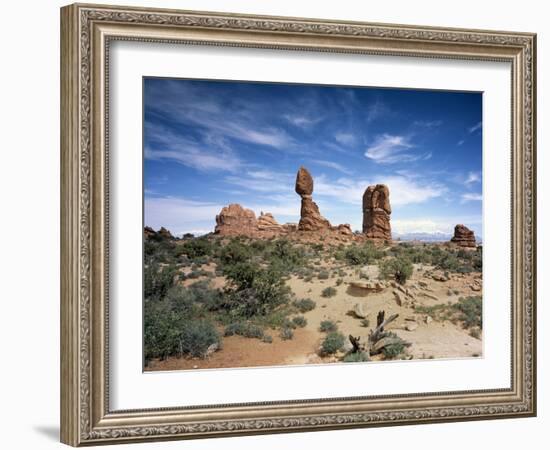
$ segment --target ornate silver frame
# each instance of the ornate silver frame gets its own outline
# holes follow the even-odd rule
[[[167,439],[191,438],[359,427],[532,416],[536,414],[536,291],[535,131],[536,39],[535,34],[335,21],[76,4],[61,8],[61,241],[61,441],[73,446]],[[133,411],[110,411],[108,395],[108,302],[106,297],[108,244],[106,231],[108,224],[107,167],[108,112],[106,105],[109,44],[114,39],[314,51],[507,61],[512,67],[512,322],[512,383],[509,389],[312,400]]]

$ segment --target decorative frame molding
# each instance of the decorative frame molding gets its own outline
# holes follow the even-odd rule
[[[535,131],[536,39],[535,34],[320,20],[76,4],[61,8],[61,441],[73,446],[167,439],[190,438],[435,422],[529,416],[536,415],[536,205]],[[130,40],[294,50],[413,56],[417,57],[507,61],[512,65],[512,382],[510,389],[295,401],[131,411],[110,411],[108,394],[108,265],[108,116],[107,103],[109,43],[113,40]]]

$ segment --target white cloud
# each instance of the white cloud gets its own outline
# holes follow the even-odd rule
[[[366,121],[369,123],[385,115],[390,114],[390,109],[383,102],[377,101],[367,107],[366,114]]]
[[[458,141],[457,146],[460,146],[464,144],[465,140],[462,139]]]
[[[481,180],[481,173],[479,172],[469,172],[464,183],[467,185],[474,183],[480,182]]]
[[[339,143],[343,145],[353,145],[356,143],[357,139],[355,135],[350,133],[345,133],[341,132],[335,134],[334,139]]]
[[[479,122],[473,126],[467,129],[470,134],[476,132],[474,131],[480,130],[482,126],[482,122]]]
[[[431,199],[443,196],[447,191],[446,187],[434,182],[424,182],[398,175],[393,175],[385,177],[374,177],[371,179],[363,179],[358,180],[346,178],[340,178],[335,182],[331,182],[322,176],[316,178],[314,188],[314,196],[317,195],[335,198],[342,202],[359,205],[362,203],[362,197],[366,188],[370,185],[377,184],[386,184],[390,190],[390,203],[394,206],[400,206],[412,204],[422,203]]]
[[[481,194],[473,193],[463,193],[461,197],[461,203],[465,203],[471,201],[482,201],[482,196]]]
[[[451,234],[456,224],[450,221],[437,221],[426,219],[422,219],[402,220],[396,219],[398,220],[391,220],[391,224],[392,230],[397,234],[421,233],[440,234]]]
[[[410,138],[406,136],[384,134],[377,137],[372,145],[368,147],[365,153],[366,157],[373,160],[378,163],[382,163],[386,164],[410,162],[422,159],[428,159],[432,154],[421,154],[408,152],[408,150],[415,146],[410,142]]]
[[[215,224],[215,217],[219,212],[223,205],[207,202],[196,201],[184,198],[176,197],[146,197],[144,201],[144,219],[145,225],[158,229],[163,226],[175,234],[181,234],[189,232],[196,234],[197,230],[200,230],[209,232],[214,230]]]
[[[233,172],[240,168],[242,164],[239,158],[232,154],[228,153],[213,153],[205,149],[201,149],[192,147],[182,147],[175,150],[153,150],[149,148],[145,148],[145,158],[151,160],[172,160],[189,167],[204,171],[217,170],[221,170]]]

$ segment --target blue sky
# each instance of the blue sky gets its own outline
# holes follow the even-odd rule
[[[370,184],[383,183],[389,185],[392,210],[391,222],[394,233],[428,232],[451,233],[455,224],[464,223],[482,237],[482,97],[480,93],[307,85],[144,78],[144,223],[156,229],[163,225],[177,235],[187,232],[198,234],[214,231],[215,216],[225,204],[238,203],[257,212],[271,212],[280,223],[299,221],[300,198],[294,191],[295,174],[301,165],[307,167],[314,177],[315,184],[313,196],[324,216],[334,224],[350,223],[353,229],[360,230],[362,221],[361,201],[364,190]]]

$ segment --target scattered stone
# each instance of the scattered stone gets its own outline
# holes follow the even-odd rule
[[[448,278],[441,274],[433,274],[432,277],[433,280],[441,282],[445,282],[448,281]]]
[[[368,281],[366,282],[350,282],[349,285],[354,288],[363,290],[368,291],[378,292],[382,291],[385,287],[385,285],[380,282]]]
[[[367,238],[386,240],[391,241],[391,229],[390,222],[391,208],[389,200],[389,188],[385,185],[379,184],[370,186],[365,191],[363,197],[363,232]]]
[[[430,324],[433,320],[431,316],[427,315],[424,320],[426,324]]]
[[[469,229],[463,224],[459,224],[455,226],[454,235],[451,239],[451,241],[461,247],[475,248],[476,244],[475,235],[473,231]]]
[[[471,284],[470,287],[473,291],[478,292],[482,290],[482,287],[480,285],[476,284]]]
[[[413,331],[417,329],[418,327],[418,323],[416,322],[407,322],[405,325],[405,330],[409,331]]]
[[[392,292],[396,299],[397,304],[400,306],[406,306],[406,300],[401,292],[397,290],[393,290]]]
[[[364,312],[363,306],[361,303],[357,303],[354,307],[354,310],[353,310],[356,317],[360,319],[364,319],[367,318],[367,313]]]
[[[418,285],[422,288],[426,289],[428,286],[428,284],[426,282],[422,281],[418,281]]]

